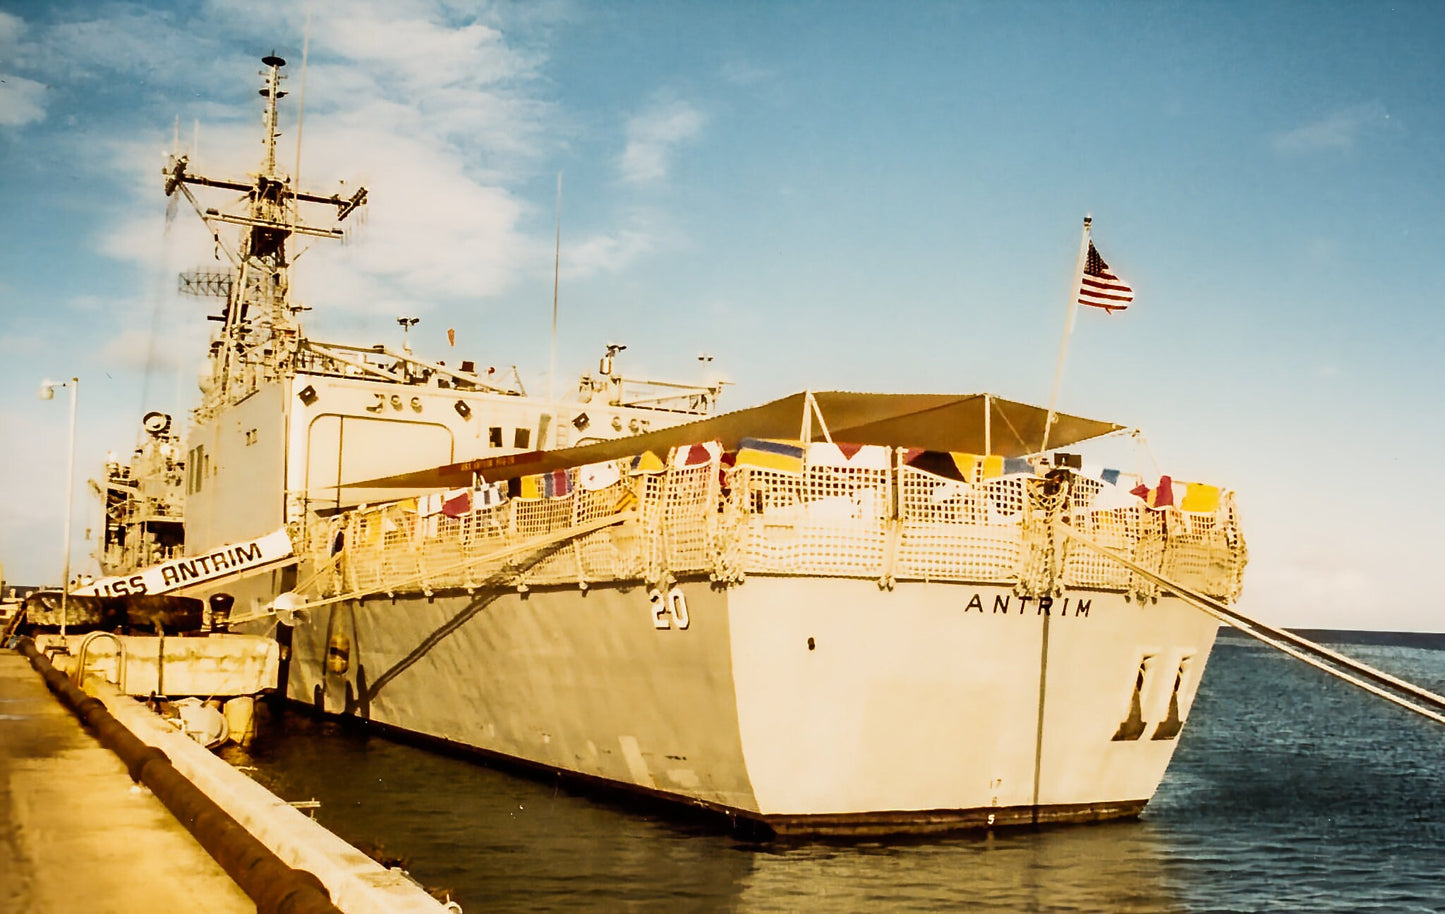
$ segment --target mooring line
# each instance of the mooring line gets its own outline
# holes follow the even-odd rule
[[[1207,596],[1196,592],[1160,574],[1151,571],[1097,542],[1069,525],[1060,522],[1056,525],[1065,535],[1146,579],[1174,593],[1195,607],[1282,652],[1370,693],[1439,723],[1445,724],[1445,716],[1365,680],[1372,680],[1413,696],[1437,708],[1445,709],[1445,697],[1341,654],[1300,636],[1259,622]]]

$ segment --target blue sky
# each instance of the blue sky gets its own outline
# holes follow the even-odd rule
[[[1432,3],[541,3],[484,5],[405,0],[388,3],[0,3],[0,298],[0,560],[12,582],[59,578],[66,405],[34,396],[40,378],[80,375],[79,479],[96,474],[105,451],[129,452],[142,411],[188,407],[207,331],[204,303],[174,295],[174,273],[212,262],[209,241],[187,211],[168,223],[158,172],[177,132],[202,174],[243,175],[259,156],[258,58],[272,50],[289,60],[291,103],[300,101],[303,39],[310,14],[302,183],[323,190],[366,183],[373,202],[347,244],[308,250],[294,276],[314,336],[356,342],[397,341],[396,315],[418,315],[417,351],[446,358],[446,329],[457,330],[459,357],[518,367],[531,390],[545,390],[557,173],[564,173],[559,376],[587,370],[608,340],[626,341],[629,373],[697,378],[701,350],[734,382],[724,404],[736,408],[800,389],[991,391],[1020,400],[1047,401],[1083,217],[1092,212],[1099,249],[1139,296],[1125,315],[1082,314],[1072,342],[1060,407],[1144,428],[1166,472],[1237,488],[1252,552],[1244,608],[1275,621],[1324,627],[1444,630],[1434,583],[1445,497],[1427,467],[1445,447],[1440,420],[1445,151],[1445,7]],[[97,509],[77,485],[75,562],[83,568]],[[294,167],[296,105],[282,111],[282,164]]]

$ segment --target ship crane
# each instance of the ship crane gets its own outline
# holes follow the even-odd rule
[[[295,315],[303,309],[290,303],[287,242],[294,235],[334,239],[344,237],[339,224],[367,202],[367,189],[362,186],[348,197],[307,192],[293,187],[291,177],[278,171],[276,163],[277,101],[287,94],[282,88],[284,59],[272,54],[262,59],[264,84],[258,93],[266,99],[264,114],[264,152],[260,167],[249,182],[213,178],[192,173],[187,155],[172,156],[164,170],[166,196],[183,195],[214,235],[218,252],[225,254],[232,268],[228,272],[200,271],[181,275],[180,290],[188,294],[224,298],[222,313],[211,318],[222,324],[213,341],[205,394],[197,414],[209,414],[248,395],[261,382],[280,376],[305,342]],[[244,204],[237,213],[203,205],[192,191],[193,186],[240,192]],[[301,219],[301,204],[329,206],[335,209],[332,226],[308,224]],[[234,250],[221,239],[221,225],[240,227],[240,241]]]

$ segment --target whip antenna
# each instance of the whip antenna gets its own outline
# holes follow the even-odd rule
[[[549,405],[554,399],[554,386],[556,366],[558,315],[558,301],[560,266],[560,229],[562,206],[562,172],[559,171],[557,181],[556,245],[554,263],[554,296],[552,316],[550,359],[548,381],[548,397]]]
[[[295,174],[293,180],[293,191],[300,191],[301,165],[302,131],[304,120],[304,105],[306,85],[307,64],[309,49],[309,36],[311,21],[311,11],[308,3],[305,30],[303,40],[303,55],[301,71],[301,82],[298,101],[298,115]],[[292,205],[293,213],[293,227],[299,219],[299,202],[293,197]]]

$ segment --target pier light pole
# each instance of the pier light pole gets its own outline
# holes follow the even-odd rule
[[[42,400],[53,399],[56,387],[67,387],[70,393],[69,412],[68,450],[64,526],[63,574],[61,604],[60,640],[63,648],[67,641],[68,595],[70,580],[71,528],[73,510],[73,484],[75,457],[76,413],[78,378],[72,377],[69,381],[61,382],[46,380],[42,382],[39,394]]]

